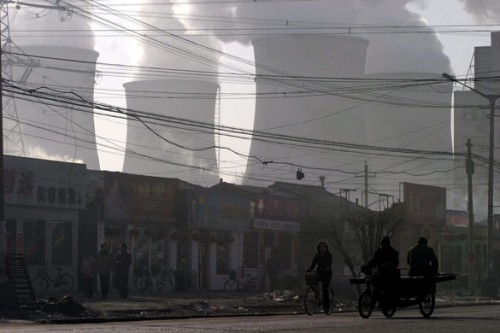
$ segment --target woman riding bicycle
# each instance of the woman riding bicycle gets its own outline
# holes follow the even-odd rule
[[[326,314],[329,314],[330,308],[329,289],[329,285],[331,281],[332,275],[332,256],[328,249],[328,245],[324,242],[320,242],[317,246],[317,252],[314,257],[310,266],[305,271],[310,272],[315,269],[318,274],[318,280],[322,283],[323,299],[323,307]]]

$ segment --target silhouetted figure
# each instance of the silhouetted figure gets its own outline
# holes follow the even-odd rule
[[[83,297],[88,297],[93,298],[93,286],[96,273],[96,262],[95,257],[91,256],[89,252],[85,252],[82,259],[80,266],[80,272],[82,277],[83,291]]]
[[[330,313],[330,309],[329,286],[331,281],[332,275],[332,256],[328,249],[328,245],[324,242],[320,242],[317,246],[317,252],[314,257],[310,266],[305,270],[309,272],[315,269],[318,273],[318,280],[322,283],[323,299],[323,307],[326,315]]]
[[[124,242],[120,246],[119,251],[116,255],[114,261],[114,265],[115,283],[116,287],[119,291],[120,297],[124,298],[128,297],[128,286],[129,272],[129,268],[131,264],[131,255],[127,251],[127,246]]]
[[[407,257],[407,262],[410,268],[409,274],[413,276],[420,275],[435,275],[438,271],[438,260],[435,254],[433,249],[427,245],[427,239],[423,237],[420,237],[416,245],[409,250]]]
[[[389,237],[386,237],[381,240],[380,246],[375,252],[373,258],[361,269],[364,273],[369,275],[373,269],[376,269],[373,278],[374,287],[386,294],[391,298],[396,295],[397,289],[397,285],[399,274],[398,270],[399,260],[399,253],[391,246]]]
[[[97,260],[97,268],[100,280],[101,289],[101,293],[103,298],[107,298],[109,293],[110,281],[111,272],[113,263],[113,259],[107,248],[105,243],[101,243],[101,249],[99,252]]]
[[[271,251],[270,256],[266,262],[266,271],[269,277],[270,285],[270,291],[274,291],[279,289],[278,285],[279,263],[278,259],[277,259],[275,251],[273,251],[275,250]]]

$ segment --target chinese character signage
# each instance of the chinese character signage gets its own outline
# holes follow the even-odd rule
[[[202,191],[187,191],[188,209],[188,219],[190,227],[208,228],[222,230],[233,230],[244,231],[250,229],[250,202],[248,198],[235,196],[223,195],[217,193]]]
[[[446,211],[447,217],[447,223],[445,223],[449,226],[462,227],[467,227],[469,221],[468,216],[466,211],[454,210],[448,210]]]
[[[105,187],[104,218],[108,220],[127,221],[165,221],[172,222],[175,217],[175,208],[177,207],[178,181],[161,178],[118,173],[105,172]]]
[[[32,206],[77,209],[81,209],[85,207],[83,195],[85,186],[85,165],[24,158],[9,156],[5,156],[4,179],[4,186],[5,200],[6,204],[17,205],[28,205]]]
[[[296,199],[286,198],[282,197],[268,196],[262,196],[258,198],[255,207],[255,218],[261,219],[265,219],[283,221],[298,221],[300,217],[300,201]]]
[[[446,223],[446,188],[426,185],[408,183],[404,183],[404,201],[407,207],[406,216],[408,223],[416,224],[435,225],[439,225],[444,226]]]

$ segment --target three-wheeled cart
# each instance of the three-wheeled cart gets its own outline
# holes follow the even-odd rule
[[[373,283],[374,275],[368,275],[364,277],[354,278],[349,279],[351,284],[364,284],[366,289],[359,295],[358,306],[358,312],[362,318],[369,318],[377,303],[385,317],[392,317],[398,307],[405,307],[414,305],[418,305],[421,315],[427,318],[431,316],[435,307],[435,303],[436,283],[448,281],[455,279],[455,274],[449,273],[441,273],[428,276],[419,276],[399,275],[396,277],[389,290],[384,291],[374,287]]]

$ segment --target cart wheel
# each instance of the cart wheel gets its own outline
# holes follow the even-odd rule
[[[427,318],[431,316],[434,310],[435,306],[435,293],[431,293],[426,295],[420,300],[419,307],[420,312],[423,316]]]
[[[313,313],[317,311],[318,307],[318,305],[316,293],[315,289],[309,286],[306,290],[304,300],[304,304],[305,312],[309,315],[313,315]]]
[[[396,307],[394,306],[392,307],[384,308],[381,310],[384,316],[388,318],[392,317],[395,313],[396,311]]]
[[[358,311],[361,317],[367,319],[365,318],[369,318],[373,310],[375,305],[375,301],[373,296],[371,292],[365,291],[360,295],[358,303]]]

